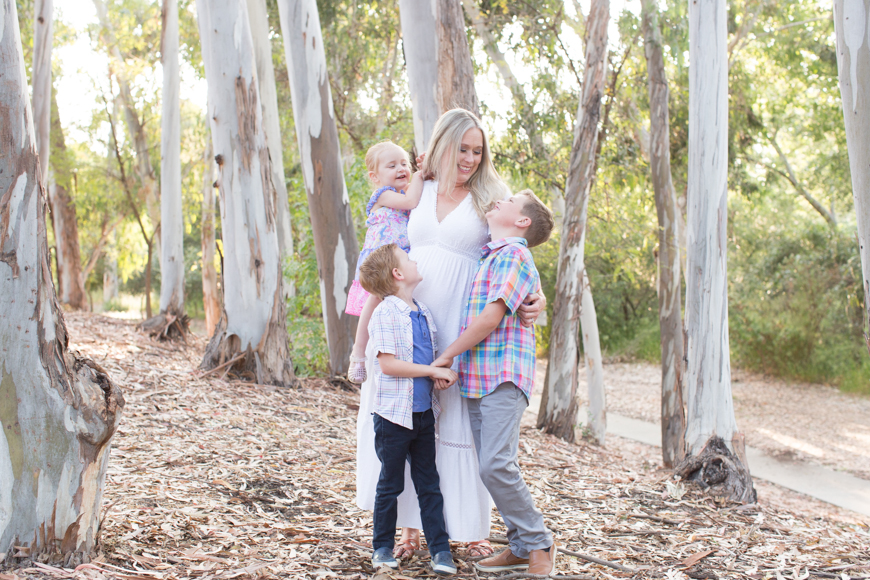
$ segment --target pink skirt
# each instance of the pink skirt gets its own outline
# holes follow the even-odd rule
[[[354,280],[348,295],[348,298],[345,313],[359,317],[367,300],[370,295],[360,284],[358,280]]]

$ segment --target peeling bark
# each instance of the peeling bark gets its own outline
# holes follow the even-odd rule
[[[330,372],[341,375],[346,373],[355,332],[356,318],[345,313],[347,294],[354,278],[358,249],[342,167],[340,145],[335,121],[322,35],[316,2],[312,0],[279,0],[278,4],[292,98],[293,110],[318,264],[323,318],[326,326]]]
[[[183,245],[184,227],[182,203],[182,187],[180,157],[180,133],[181,129],[180,114],[179,37],[177,0],[163,0],[161,50],[163,74],[162,97],[161,166],[160,186],[161,196],[161,211],[160,228],[162,236],[161,255],[161,274],[160,315],[176,319],[184,317],[184,295],[185,275]],[[180,331],[182,335],[186,333],[185,329]]]
[[[736,438],[728,445],[720,438],[716,436],[709,438],[698,455],[688,457],[676,467],[675,474],[683,479],[697,484],[710,495],[746,504],[757,502],[757,496],[748,470],[745,452],[745,443],[741,434],[736,434]]]
[[[727,447],[740,438],[734,414],[731,388],[727,293],[727,176],[728,154],[728,81],[726,10],[725,0],[699,0],[689,5],[690,56],[692,63],[689,75],[689,137],[687,247],[688,275],[686,303],[686,407],[687,421],[685,438],[686,462],[701,457],[713,438],[719,438]],[[752,483],[745,460],[738,457],[733,462],[741,466],[734,474],[744,479],[742,487],[751,491]],[[729,499],[743,502],[752,494],[742,493]]]
[[[217,275],[215,264],[215,222],[214,163],[210,139],[205,150],[202,191],[203,195],[202,206],[202,225],[201,230],[203,299],[207,332],[209,336],[213,335],[221,315],[221,302],[218,290]]]
[[[1,0],[0,5],[0,129],[0,320],[0,448],[0,552],[7,553],[14,546],[26,546],[31,557],[44,553],[63,553],[68,561],[81,562],[94,549],[111,439],[118,425],[124,402],[121,392],[98,365],[69,351],[67,332],[51,279],[45,220],[46,201],[40,175],[15,4],[12,0]]]
[[[282,275],[276,228],[275,199],[270,160],[263,125],[253,45],[245,0],[197,0],[198,21],[208,88],[208,112],[213,146],[219,174],[216,185],[220,191],[222,237],[224,246],[223,293],[224,297],[222,317],[205,352],[201,368],[211,369],[244,354],[231,368],[259,384],[292,385],[295,379],[289,355],[282,286]]]
[[[595,161],[606,69],[607,25],[609,18],[609,0],[593,0],[587,22],[586,69],[570,161],[566,193],[566,204],[561,233],[560,249],[550,344],[550,356],[546,386],[546,404],[541,404],[537,426],[568,441],[573,441],[578,408],[577,398],[579,351],[578,335],[582,334],[590,402],[590,428],[595,439],[603,445],[606,429],[605,402],[602,365],[597,325],[584,260],[588,199],[594,181]]]
[[[276,194],[276,216],[278,240],[282,264],[293,255],[293,239],[288,197],[285,179],[276,84],[272,56],[271,42],[269,36],[270,31],[265,0],[247,0],[250,21],[255,53],[258,83],[263,110],[263,121],[272,169],[272,181]],[[285,281],[284,289],[287,297],[295,294],[292,282]]]
[[[653,0],[642,0],[642,23],[649,80],[650,126],[649,150],[651,173],[658,219],[658,298],[661,345],[662,386],[661,392],[662,463],[667,467],[673,467],[685,457],[685,410],[683,400],[683,365],[684,351],[681,304],[681,282],[678,219],[678,210],[670,166],[668,83],[665,71],[657,8]]]
[[[862,267],[862,284],[864,291],[864,323],[865,341],[870,352],[870,332],[867,327],[870,322],[870,24],[868,20],[870,5],[864,0],[834,0],[834,20],[837,39],[837,57],[839,73],[839,84],[841,93],[858,234],[858,238]]]
[[[474,86],[473,66],[469,49],[460,0],[399,0],[403,42],[414,125],[416,151],[425,152],[436,121],[445,111],[458,107],[464,108],[479,116],[479,103]]]
[[[43,184],[48,184],[50,149],[52,78],[51,64],[52,60],[53,30],[53,0],[34,0],[32,75],[32,102],[38,154],[41,173],[40,177]]]

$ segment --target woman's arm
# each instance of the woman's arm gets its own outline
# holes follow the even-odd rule
[[[537,319],[546,309],[546,299],[542,291],[529,294],[523,304],[518,308],[517,313],[521,320],[522,326],[530,327],[534,325]]]

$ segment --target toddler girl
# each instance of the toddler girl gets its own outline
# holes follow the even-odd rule
[[[408,155],[402,148],[388,140],[372,146],[367,152],[365,160],[370,180],[377,189],[370,198],[366,208],[368,230],[363,248],[359,256],[355,278],[348,296],[346,313],[360,316],[348,372],[348,379],[357,384],[366,380],[365,350],[369,337],[367,327],[373,311],[380,300],[363,289],[359,282],[359,267],[373,250],[390,243],[394,243],[407,253],[410,249],[407,233],[409,211],[417,206],[422,195],[423,181],[420,171],[412,177]]]

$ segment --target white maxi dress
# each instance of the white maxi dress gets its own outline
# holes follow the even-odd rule
[[[413,296],[431,309],[437,329],[437,347],[440,352],[458,337],[473,279],[477,270],[481,249],[489,240],[486,223],[476,214],[470,194],[439,223],[437,219],[437,183],[425,182],[421,202],[410,214],[408,233],[411,247],[410,258],[416,261],[423,279]],[[444,503],[445,520],[448,536],[455,541],[468,543],[489,537],[492,501],[479,477],[477,460],[465,400],[460,394],[458,383],[448,389],[436,392],[442,407],[437,426],[436,460]],[[361,387],[361,399],[357,425],[357,505],[362,509],[373,510],[380,463],[375,453],[372,411],[374,406],[374,394],[371,382],[374,352],[367,351],[367,371],[369,379]],[[406,462],[405,489],[398,502],[398,527],[422,528],[417,499],[410,476],[410,467]],[[458,356],[452,368],[457,369]]]

